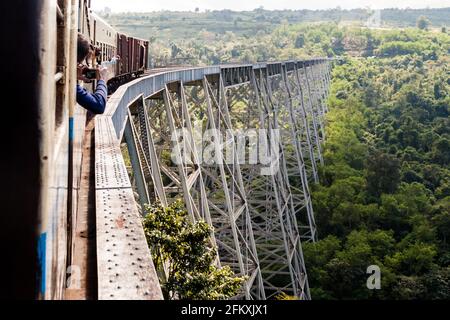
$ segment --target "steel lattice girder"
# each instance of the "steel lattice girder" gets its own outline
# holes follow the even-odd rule
[[[327,110],[325,100],[328,94],[330,64],[326,61],[319,63],[303,63],[256,70],[251,66],[236,73],[224,73],[217,76],[204,76],[203,80],[187,84],[180,81],[166,83],[163,89],[150,98],[159,102],[148,108],[143,98],[137,100],[137,127],[130,112],[125,134],[128,144],[131,140],[134,145],[130,151],[134,171],[139,165],[147,187],[139,186],[144,199],[159,199],[165,206],[174,198],[173,193],[179,193],[183,198],[192,220],[203,219],[214,227],[215,235],[212,241],[218,248],[218,265],[229,265],[237,274],[248,276],[241,295],[247,299],[264,299],[280,292],[287,292],[304,299],[310,299],[306,270],[300,240],[316,241],[317,234],[309,188],[309,180],[318,182],[317,161],[323,162],[321,143],[324,138],[324,117]],[[194,135],[193,122],[197,120],[200,112],[204,129],[216,129],[224,133],[238,123],[244,128],[280,129],[283,137],[282,142],[275,146],[280,155],[278,160],[279,170],[272,176],[260,176],[258,166],[244,166],[236,156],[233,163],[210,165],[204,164],[197,158],[201,147],[189,142],[185,146],[194,162],[169,165],[161,159],[162,151],[169,151],[173,134],[177,140],[177,129],[185,129],[189,134]],[[229,104],[232,100],[245,101],[247,120],[242,121]],[[187,86],[196,89],[197,98],[193,99],[186,91]],[[225,157],[217,142],[215,146],[216,156]],[[174,152],[179,159],[183,158],[182,150],[174,148]],[[159,119],[159,127],[154,122],[155,113]],[[234,149],[235,137],[230,137]]]
[[[303,257],[297,221],[295,214],[294,202],[286,166],[286,146],[280,141],[278,145],[274,146],[278,152],[278,171],[269,177],[265,192],[256,199],[265,202],[261,210],[254,210],[254,218],[255,224],[260,224],[259,229],[265,230],[257,237],[260,250],[261,261],[266,289],[273,295],[282,291],[286,291],[303,299],[310,299],[306,270]],[[284,139],[284,128],[279,128],[284,124],[282,114],[286,111],[282,103],[275,101],[274,90],[281,94],[280,90],[281,75],[273,76],[268,73],[253,74],[253,89],[255,93],[256,106],[260,112],[261,125],[270,130],[280,129],[282,140]],[[253,175],[253,179],[260,178]],[[269,250],[262,250],[268,246]]]

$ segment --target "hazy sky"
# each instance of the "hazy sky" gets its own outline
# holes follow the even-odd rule
[[[239,10],[252,10],[262,5],[266,9],[320,9],[335,8],[339,6],[344,9],[359,8],[364,8],[369,7],[373,9],[388,8],[397,7],[402,8],[409,7],[413,8],[440,7],[450,7],[450,0],[311,0],[307,1],[291,0],[188,0],[92,0],[92,6],[94,10],[100,10],[106,7],[111,8],[113,12],[126,12],[130,11],[137,12],[166,10],[179,11],[193,11],[197,6],[201,10],[209,9],[214,10],[226,9]]]

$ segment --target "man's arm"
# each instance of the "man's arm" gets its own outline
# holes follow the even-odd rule
[[[106,105],[107,97],[107,88],[106,84],[104,80],[99,80],[95,92],[92,94],[90,93],[79,85],[77,85],[77,94],[76,99],[78,104],[79,104],[86,109],[96,114],[100,114],[104,113]]]

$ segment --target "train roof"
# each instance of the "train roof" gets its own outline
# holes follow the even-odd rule
[[[128,37],[129,38],[130,38],[140,41],[149,42],[149,40],[148,39],[144,39],[129,35],[130,34],[123,33],[119,31],[115,31],[120,35],[124,35]]]
[[[108,27],[112,29],[116,29],[112,26],[105,20],[96,13],[91,10],[90,15],[91,13],[91,16],[95,18],[97,20],[104,24]]]
[[[142,41],[146,41],[146,42],[150,41],[148,39],[144,39],[129,35],[129,34],[124,33],[117,30],[96,13],[91,10],[91,15],[97,20],[98,20],[104,24],[108,27],[115,30],[116,33],[118,34],[127,36],[127,37]]]

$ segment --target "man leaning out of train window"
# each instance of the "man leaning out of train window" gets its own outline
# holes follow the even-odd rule
[[[78,104],[95,114],[103,114],[105,109],[107,98],[107,68],[101,66],[97,69],[90,69],[87,64],[87,60],[95,51],[89,40],[83,34],[78,34],[77,53],[77,79],[86,82],[90,82],[94,79],[98,80],[96,88],[93,94],[89,92],[79,84],[77,84],[77,89],[76,100]]]

